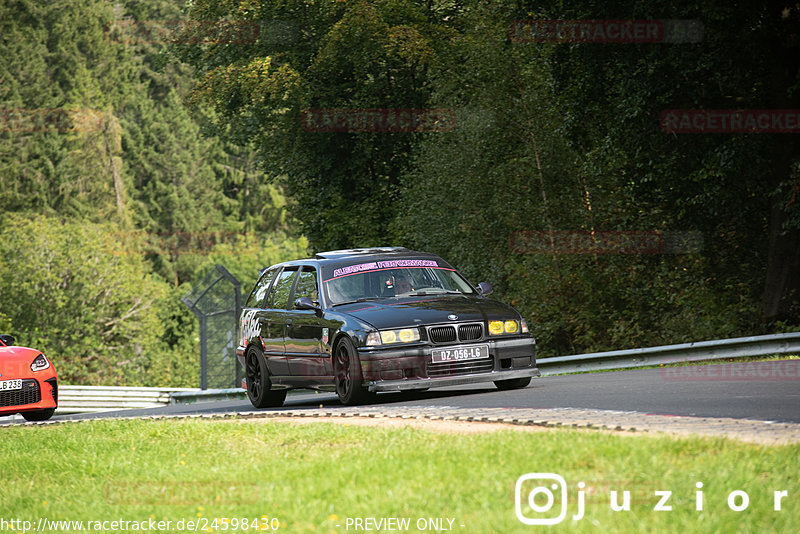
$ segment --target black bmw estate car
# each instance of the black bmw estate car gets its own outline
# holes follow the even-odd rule
[[[535,343],[522,316],[511,307],[487,297],[492,287],[485,282],[474,287],[449,264],[436,255],[396,247],[346,250],[321,253],[312,258],[282,263],[264,270],[247,300],[240,317],[237,356],[246,371],[243,384],[254,407],[282,406],[289,388],[308,388],[336,392],[342,404],[366,403],[376,392],[415,390],[491,381],[500,389],[524,388],[538,374],[535,357]]]

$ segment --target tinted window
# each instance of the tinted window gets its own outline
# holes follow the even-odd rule
[[[283,270],[278,277],[268,297],[266,307],[271,308],[290,309],[289,304],[289,297],[291,288],[294,280],[294,276],[297,272],[297,267],[292,267]]]
[[[301,297],[309,297],[312,301],[317,302],[319,301],[319,297],[317,283],[316,270],[309,267],[304,267],[303,271],[300,273],[294,296],[295,300]]]
[[[248,299],[245,306],[249,308],[258,307],[263,303],[266,293],[270,286],[270,284],[274,278],[278,269],[276,267],[275,269],[271,269],[263,274],[257,283],[256,286]]]

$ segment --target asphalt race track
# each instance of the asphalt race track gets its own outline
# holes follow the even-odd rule
[[[599,410],[668,416],[684,416],[704,418],[728,418],[800,424],[800,360],[778,360],[765,362],[720,364],[682,368],[647,369],[600,373],[566,375],[537,378],[526,389],[502,392],[489,385],[462,386],[416,393],[383,393],[368,407],[373,410],[417,407],[451,409],[522,409],[534,413],[538,410],[562,409]],[[254,411],[249,401],[224,401],[170,406],[157,408],[74,415],[55,415],[54,420],[189,414],[219,414]],[[262,410],[268,412],[302,409],[310,410],[341,407],[335,394],[304,392],[288,397],[284,408]],[[11,422],[9,418],[0,418],[0,424]]]

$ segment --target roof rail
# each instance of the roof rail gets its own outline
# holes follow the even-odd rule
[[[410,249],[403,247],[372,247],[368,248],[364,248],[346,249],[322,252],[315,254],[316,259],[330,259],[345,256],[365,255],[398,252],[411,252]]]

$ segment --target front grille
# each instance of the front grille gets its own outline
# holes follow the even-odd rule
[[[467,324],[437,326],[429,327],[428,332],[429,340],[434,343],[466,342],[480,340],[483,336],[483,325],[480,323],[465,323]]]
[[[436,378],[485,372],[489,372],[493,370],[493,360],[490,358],[479,360],[468,360],[457,362],[429,363],[427,368],[429,378]]]
[[[461,341],[471,341],[480,339],[482,336],[482,324],[467,324],[459,326],[459,337]]]
[[[456,341],[456,331],[454,326],[440,326],[438,327],[431,327],[429,330],[429,339],[435,343],[443,343]]]
[[[39,385],[37,381],[33,379],[25,379],[21,390],[9,391],[0,392],[0,407],[16,406],[21,405],[36,403],[41,400],[41,394]]]

